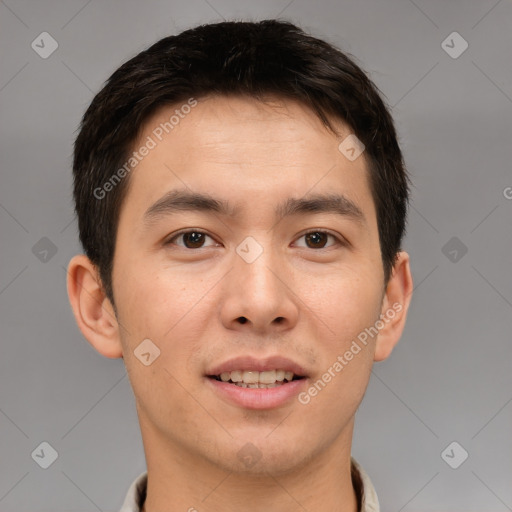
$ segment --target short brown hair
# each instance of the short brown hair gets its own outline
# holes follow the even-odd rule
[[[100,189],[126,161],[137,137],[149,117],[159,108],[196,98],[213,95],[247,95],[260,99],[270,94],[299,101],[313,110],[332,132],[330,117],[341,119],[365,146],[365,156],[368,163],[370,187],[375,204],[384,274],[387,283],[405,231],[409,191],[409,182],[391,115],[377,88],[353,59],[323,40],[313,37],[289,22],[277,20],[266,20],[257,22],[233,21],[202,25],[162,39],[126,62],[114,72],[85,112],[75,144],[73,169],[74,177],[74,197],[81,242],[88,257],[97,266],[107,296],[114,305],[111,277],[120,207],[126,193],[129,177],[122,179],[103,197],[98,198],[94,191]]]

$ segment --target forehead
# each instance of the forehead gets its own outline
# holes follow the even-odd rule
[[[352,131],[339,120],[331,120],[337,134],[330,132],[312,110],[298,102],[272,97],[267,97],[264,103],[254,98],[213,96],[161,108],[146,122],[134,147],[135,151],[145,145],[152,145],[151,149],[131,173],[129,190],[125,202],[137,202],[141,208],[150,204],[172,189],[188,188],[190,192],[206,192],[219,198],[232,198],[234,203],[243,207],[249,198],[263,197],[270,202],[274,194],[301,197],[310,190],[316,193],[329,192],[336,186],[354,201],[368,199],[370,193],[367,178],[367,169],[364,155],[351,162],[340,152],[338,146]]]
[[[314,157],[324,159],[320,153],[328,149],[327,156],[337,154],[337,139],[341,140],[352,132],[341,120],[332,120],[331,124],[337,132],[336,136],[327,129],[313,110],[297,101],[267,95],[263,101],[249,96],[209,96],[197,100],[189,99],[173,105],[161,108],[145,122],[138,143],[143,143],[148,136],[153,138],[159,147],[172,145],[176,156],[180,158],[184,145],[188,148],[195,147],[196,151],[187,155],[189,163],[196,156],[238,154],[242,161],[245,155],[239,152],[240,148],[257,149],[278,147],[282,150],[279,154],[261,153],[262,160],[269,164],[271,161],[282,162],[290,155]]]

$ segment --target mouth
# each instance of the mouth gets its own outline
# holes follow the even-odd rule
[[[213,394],[227,403],[245,409],[273,409],[288,406],[294,403],[293,399],[306,388],[309,378],[305,369],[301,366],[288,358],[277,355],[265,358],[260,358],[244,355],[230,360],[208,369],[205,375],[205,380]]]
[[[301,375],[297,375],[290,370],[278,369],[273,370],[260,371],[242,370],[226,371],[216,375],[208,375],[208,378],[234,385],[242,388],[263,389],[273,388],[285,385],[293,381],[304,379],[305,377]]]

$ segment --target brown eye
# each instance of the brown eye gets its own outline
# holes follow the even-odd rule
[[[316,231],[311,231],[298,238],[305,240],[305,245],[298,244],[300,247],[304,247],[312,249],[321,249],[328,248],[333,245],[343,245],[339,239],[334,235],[328,232],[319,230],[314,230]],[[328,245],[328,243],[329,237],[336,243]]]
[[[189,232],[189,233],[182,234],[184,243],[187,248],[197,248],[202,246],[203,245],[205,236],[204,233],[196,232]]]
[[[312,248],[323,248],[327,242],[328,234],[324,232],[312,232],[305,235],[305,240],[306,238],[307,243],[312,245]]]
[[[183,248],[188,249],[198,249],[204,247],[209,247],[204,245],[206,239],[211,237],[205,233],[197,230],[191,230],[179,233],[170,239],[166,243],[166,245],[176,245]],[[181,243],[175,243],[175,241],[181,239],[184,241]],[[214,243],[209,245],[215,245]]]

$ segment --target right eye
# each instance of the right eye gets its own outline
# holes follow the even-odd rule
[[[213,240],[208,234],[202,231],[195,229],[191,229],[193,230],[182,231],[176,234],[165,243],[165,245],[176,245],[188,249],[199,249],[205,247],[204,242],[207,237]],[[180,240],[182,238],[184,244],[174,243],[175,240]],[[217,245],[215,242],[213,245]]]

